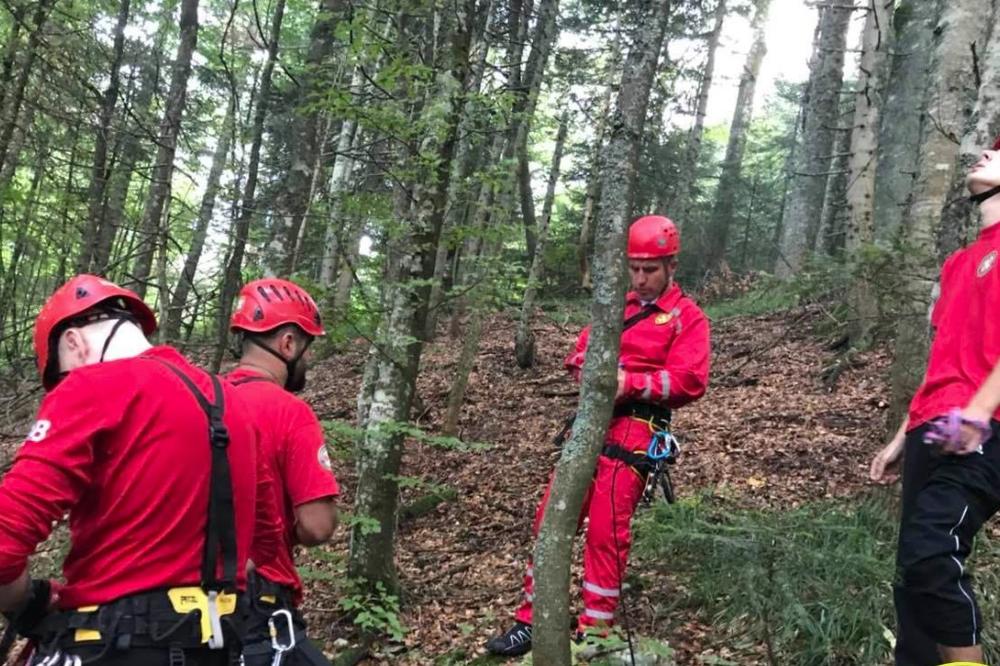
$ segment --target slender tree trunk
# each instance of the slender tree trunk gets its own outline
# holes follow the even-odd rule
[[[101,97],[98,124],[95,132],[93,161],[91,171],[91,181],[88,193],[88,217],[81,245],[82,249],[77,262],[77,272],[85,272],[89,270],[95,253],[106,210],[106,192],[111,173],[108,158],[111,128],[119,96],[121,67],[124,55],[125,33],[130,11],[130,0],[121,0],[114,34],[108,86]]]
[[[725,257],[730,229],[734,221],[737,190],[742,179],[742,162],[746,146],[747,132],[752,116],[756,83],[766,51],[765,29],[770,0],[757,0],[752,26],[755,41],[747,55],[739,85],[727,146],[713,208],[708,239],[706,269],[717,270]]]
[[[102,224],[97,232],[88,271],[106,275],[109,269],[117,230],[125,227],[127,199],[136,164],[144,162],[147,154],[140,135],[141,129],[138,122],[127,123],[123,131],[119,133],[115,150],[114,169],[106,186],[106,201],[102,217]],[[146,118],[153,98],[157,74],[155,65],[146,63],[137,75],[138,87],[133,99],[123,106],[128,109],[128,115],[138,118]]]
[[[598,107],[598,115],[594,142],[589,161],[589,169],[583,214],[577,250],[577,256],[580,278],[580,285],[586,292],[592,289],[590,261],[593,249],[593,238],[594,220],[597,214],[600,198],[601,173],[600,168],[604,146],[604,142],[610,116],[612,92],[616,87],[617,78],[620,71],[621,53],[620,34],[612,44],[612,50],[606,69],[602,97]]]
[[[329,188],[330,210],[329,220],[326,229],[319,280],[321,285],[330,288],[336,283],[343,252],[342,243],[345,228],[348,224],[344,217],[345,203],[354,167],[354,153],[355,143],[358,137],[357,122],[354,118],[345,118],[341,125],[336,148],[337,157],[332,170]],[[364,72],[360,66],[353,71],[350,87],[351,94],[357,97],[361,95],[364,83]]]
[[[832,157],[830,161],[822,211],[814,245],[812,252],[834,256],[839,248],[843,248],[843,240],[846,224],[845,219],[848,213],[847,206],[847,197],[850,155],[853,129],[850,125],[854,118],[853,107],[846,111],[838,122]]]
[[[306,60],[306,73],[300,86],[296,106],[303,107],[294,119],[294,132],[289,156],[290,164],[285,186],[279,196],[278,209],[284,222],[276,234],[274,251],[277,264],[286,275],[293,271],[296,261],[295,249],[316,191],[315,183],[323,177],[324,164],[321,155],[325,132],[323,118],[313,106],[328,84],[329,75],[323,71],[334,50],[337,25],[346,15],[348,3],[343,0],[320,0],[310,37],[310,45]]]
[[[612,411],[625,292],[627,283],[624,267],[624,250],[627,227],[632,214],[639,151],[651,88],[663,40],[670,4],[668,0],[642,3],[647,18],[635,29],[635,39],[625,63],[603,170],[602,205],[598,220],[595,263],[595,284],[592,308],[592,327],[587,351],[580,401],[572,436],[565,446],[556,469],[549,500],[535,549],[535,600],[533,646],[533,663],[555,666],[570,666],[568,622],[570,567],[572,545],[585,492],[590,483]]]
[[[845,252],[850,257],[857,258],[863,247],[874,242],[874,198],[879,120],[882,103],[888,46],[894,8],[894,0],[869,0],[868,11],[863,30],[859,88],[856,95],[851,144],[847,193],[848,216],[845,240]],[[864,346],[878,314],[874,294],[867,276],[856,273],[850,296],[854,319],[850,335],[853,346]]]
[[[227,105],[227,112],[220,129],[209,173],[184,266],[170,302],[164,327],[164,340],[175,341],[179,337],[185,307],[194,284],[194,279],[207,236],[209,225],[212,219],[220,186],[221,177],[227,163],[235,117],[235,97],[231,97]]]
[[[820,9],[821,14],[819,35],[811,63],[811,71],[807,92],[803,99],[801,143],[798,149],[788,200],[784,210],[780,250],[782,257],[776,264],[775,273],[782,278],[788,278],[798,272],[815,243],[826,187],[826,178],[833,142],[833,130],[840,107],[839,102],[841,91],[846,34],[853,8],[853,0],[832,0]]]
[[[917,171],[918,157],[922,120],[926,113],[925,101],[929,82],[928,68],[933,47],[934,29],[939,9],[939,0],[902,0],[896,13],[894,47],[891,53],[891,73],[888,77],[878,143],[879,156],[875,182],[875,209],[876,237],[881,240],[894,239],[901,231]]]
[[[399,279],[386,286],[389,315],[383,320],[377,337],[381,354],[377,362],[367,414],[367,422],[358,457],[358,483],[354,509],[354,515],[377,520],[377,531],[358,524],[352,530],[347,575],[361,581],[368,591],[385,590],[393,593],[398,587],[394,558],[398,495],[397,477],[402,455],[402,434],[394,425],[408,421],[422,348],[418,335],[424,330],[429,294],[429,278],[433,275],[434,259],[445,212],[446,199],[469,70],[470,44],[477,7],[474,0],[465,1],[436,15],[448,29],[449,38],[442,44],[433,103],[424,105],[421,126],[428,128],[419,150],[418,163],[426,165],[413,193],[413,214],[401,252]]]
[[[560,167],[568,126],[568,115],[565,110],[561,117],[555,145],[544,203],[541,223],[538,229],[538,244],[536,253],[530,267],[528,279],[524,294],[520,320],[515,336],[515,358],[520,368],[528,368],[534,364],[535,340],[531,326],[537,295],[544,269],[544,257],[556,188],[560,173]]]
[[[251,144],[239,216],[235,223],[230,257],[226,265],[220,292],[217,345],[212,365],[214,371],[218,370],[225,352],[230,311],[241,282],[243,260],[251,221],[256,211],[257,203],[256,193],[265,120],[269,110],[273,71],[277,60],[281,30],[285,8],[285,0],[276,0],[268,41],[268,55],[262,71],[251,133]]]
[[[534,256],[537,242],[536,237],[534,205],[527,151],[527,143],[545,72],[552,48],[558,35],[557,17],[559,6],[558,0],[539,0],[538,17],[532,41],[532,48],[525,66],[519,100],[515,105],[513,141],[509,146],[512,157],[517,159],[516,172],[526,243],[529,263]]]
[[[132,278],[130,284],[141,297],[145,295],[161,225],[173,174],[175,153],[187,96],[187,86],[198,35],[198,14],[199,0],[183,0],[180,9],[179,33],[180,37],[173,66],[170,87],[158,133],[156,157],[139,231],[140,249],[132,269]]]
[[[710,91],[712,86],[717,52],[727,11],[727,0],[718,0],[714,16],[714,26],[707,39],[707,56],[703,69],[697,98],[694,122],[690,131],[675,193],[669,212],[677,220],[686,221],[692,204],[692,192],[700,156]],[[749,114],[752,110],[748,108],[745,112]]]
[[[942,3],[936,26],[930,63],[929,82],[925,107],[931,111],[922,123],[917,175],[906,216],[906,250],[901,258],[901,273],[909,277],[897,322],[894,359],[891,371],[893,397],[890,417],[901,418],[924,372],[928,342],[927,314],[931,304],[932,287],[938,274],[939,262],[936,247],[941,221],[941,213],[953,180],[958,148],[955,138],[964,135],[977,92],[974,70],[972,44],[981,52],[988,24],[982,20],[982,5],[974,0],[952,0]]]
[[[5,99],[9,97],[9,103],[3,110],[3,125],[0,131],[0,167],[6,165],[10,152],[11,142],[18,124],[27,85],[33,71],[44,28],[56,0],[37,0],[32,17],[33,28],[21,55],[21,69],[12,84],[12,92],[5,94]]]

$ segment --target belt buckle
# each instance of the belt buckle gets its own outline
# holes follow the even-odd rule
[[[220,613],[218,605],[218,590],[210,590],[208,593],[208,615],[210,631],[207,643],[210,649],[222,649],[224,646],[224,639],[222,631]]]

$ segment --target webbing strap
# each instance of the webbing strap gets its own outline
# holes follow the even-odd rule
[[[172,364],[160,358],[154,358],[178,376],[196,399],[208,419],[211,450],[211,461],[208,514],[205,543],[202,564],[201,583],[205,590],[235,590],[237,566],[235,515],[230,465],[227,453],[229,442],[229,433],[223,421],[224,409],[224,398],[220,382],[216,375],[210,375],[216,402],[211,403],[188,376]],[[220,550],[222,559],[222,579],[216,578]]]
[[[650,304],[643,307],[643,309],[630,317],[624,320],[622,330],[624,332],[646,318],[659,311],[659,309],[654,304]]]

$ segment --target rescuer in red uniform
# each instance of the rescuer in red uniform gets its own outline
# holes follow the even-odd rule
[[[903,492],[895,593],[898,628],[895,662],[901,666],[928,666],[942,662],[982,662],[981,619],[966,562],[979,529],[1000,508],[1000,442],[997,438],[1000,401],[1000,325],[996,316],[1000,298],[1000,197],[1000,138],[967,173],[966,184],[974,202],[980,203],[982,229],[974,242],[949,256],[943,265],[930,318],[933,338],[923,382],[911,401],[908,416],[892,440],[874,457],[869,475],[878,483],[893,483],[902,467]]]
[[[243,336],[240,363],[226,378],[250,406],[262,435],[260,453],[271,469],[274,480],[273,500],[282,518],[283,545],[270,563],[261,565],[250,575],[249,616],[243,657],[247,666],[271,664],[275,655],[268,623],[273,619],[284,645],[294,646],[282,655],[282,664],[312,666],[329,663],[320,650],[308,640],[303,619],[297,609],[304,593],[292,553],[295,545],[314,546],[327,542],[334,532],[337,517],[334,499],[339,493],[320,422],[309,405],[291,393],[304,389],[309,348],[315,337],[325,335],[317,305],[306,291],[288,280],[264,279],[246,284],[231,319],[231,330]]]
[[[152,347],[145,337],[156,329],[155,316],[136,294],[94,275],[76,275],[48,299],[35,321],[34,344],[43,385],[48,390],[35,421],[0,487],[0,607],[22,634],[38,642],[33,664],[92,664],[228,664],[239,657],[236,591],[246,588],[245,570],[256,526],[261,557],[271,557],[277,548],[276,520],[263,496],[271,492],[269,477],[258,468],[257,435],[249,412],[230,386],[194,367],[170,346]],[[64,584],[28,580],[28,557],[67,513],[71,546],[63,565]]]
[[[594,480],[586,496],[580,519],[589,518],[584,547],[583,611],[578,620],[578,633],[603,629],[612,623],[621,592],[621,584],[631,543],[630,520],[646,486],[646,452],[653,434],[668,427],[671,410],[700,398],[706,389],[710,358],[709,323],[702,310],[673,282],[681,240],[674,224],[663,216],[645,216],[634,221],[629,230],[628,255],[632,291],[627,293],[619,357],[618,385],[614,414],[607,431],[605,447],[597,463]],[[515,657],[531,650],[533,572],[530,562],[524,578],[524,599],[516,614],[514,627],[486,643],[490,653]],[[589,337],[589,326],[579,336],[573,353],[565,360],[566,369],[579,381]],[[537,510],[533,530],[537,534],[548,498],[548,489]]]

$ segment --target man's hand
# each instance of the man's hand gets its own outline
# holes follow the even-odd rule
[[[973,402],[963,409],[955,408],[948,413],[929,422],[929,427],[924,436],[925,443],[935,446],[944,454],[964,456],[973,453],[982,453],[982,446],[991,435],[990,412],[979,407]]]
[[[31,579],[28,595],[16,609],[2,613],[9,622],[20,635],[27,638],[37,638],[36,632],[40,624],[56,605],[59,595],[59,586],[56,582],[45,579]]]
[[[961,411],[961,421],[959,441],[955,448],[948,452],[957,455],[966,455],[977,452],[981,452],[983,445],[991,435],[990,421],[992,414],[971,404]]]
[[[896,482],[900,476],[900,469],[904,451],[905,433],[902,429],[879,452],[872,461],[870,467],[870,479],[877,484],[888,485]]]

